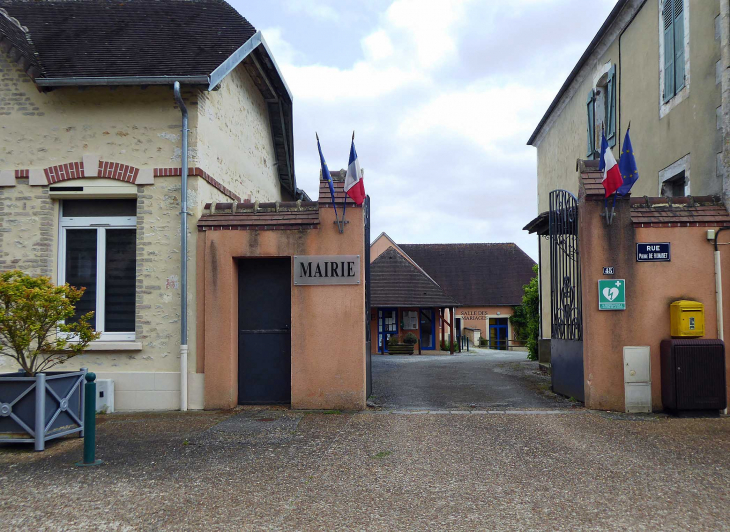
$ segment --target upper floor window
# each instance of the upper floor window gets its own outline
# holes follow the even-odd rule
[[[661,71],[660,75],[661,91],[661,103],[663,107],[662,116],[669,111],[667,104],[686,87],[688,87],[688,61],[689,55],[688,50],[689,46],[687,0],[659,0],[661,8],[660,45]]]
[[[135,340],[136,266],[136,200],[63,200],[61,207],[59,251],[59,282],[86,289],[76,308],[76,317],[94,311],[94,316],[90,324],[102,334],[100,340]]]
[[[587,157],[591,160],[600,156],[600,143],[602,130],[604,131],[610,147],[615,146],[617,137],[616,130],[616,66],[608,63],[595,83],[595,87],[589,91],[587,102]]]
[[[690,154],[687,155],[660,171],[659,174],[660,195],[666,197],[684,197],[690,195]]]

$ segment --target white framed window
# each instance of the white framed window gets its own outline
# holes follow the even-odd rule
[[[59,284],[68,283],[73,286],[87,288],[77,305],[76,318],[93,310],[94,316],[90,324],[101,334],[100,341],[130,341],[135,339],[136,267],[136,199],[118,199],[108,200],[62,200],[59,224],[59,267],[58,274]]]
[[[688,95],[690,83],[689,44],[689,0],[659,0],[659,16],[660,100],[660,119]]]
[[[688,154],[677,161],[659,172],[659,194],[664,197],[684,197],[690,195],[690,154]]]

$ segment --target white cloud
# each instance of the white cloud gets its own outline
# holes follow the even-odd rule
[[[306,61],[298,43],[289,43],[286,28],[272,28],[264,32],[294,95],[296,164],[298,185],[313,193],[318,189],[319,163],[313,131],[318,131],[331,170],[346,166],[351,132],[357,130],[356,141],[368,191],[372,199],[372,235],[385,231],[399,242],[515,242],[536,258],[536,239],[520,230],[536,213],[536,152],[524,144],[572,66],[602,21],[596,11],[586,12],[583,0],[516,0],[510,3],[469,0],[394,0],[360,41],[360,56],[353,57],[346,68],[331,67],[326,55],[318,54],[316,62]],[[577,31],[561,37],[554,27],[578,27]],[[602,8],[607,15],[612,0],[602,0]],[[298,1],[293,8],[301,10],[306,2]]]

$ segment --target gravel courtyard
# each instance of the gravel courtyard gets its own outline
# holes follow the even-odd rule
[[[115,414],[99,417],[98,456],[106,462],[97,468],[77,468],[72,464],[81,458],[81,440],[73,438],[53,443],[45,453],[35,453],[26,446],[0,445],[0,529],[5,530],[159,530],[340,530],[645,529],[721,530],[730,527],[730,418],[680,419],[657,415],[632,416],[575,409],[501,413],[398,414],[388,411],[357,413],[298,412],[272,409],[245,409],[234,412],[142,414]]]

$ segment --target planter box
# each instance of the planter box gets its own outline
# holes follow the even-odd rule
[[[25,376],[24,372],[0,374],[0,442],[34,442],[36,451],[43,451],[47,440],[78,432],[83,437],[84,405],[84,381],[87,370],[83,368],[76,372],[54,372],[40,373],[33,377]]]
[[[412,355],[414,350],[414,345],[404,344],[396,344],[398,345],[388,346],[388,353],[392,355]]]

